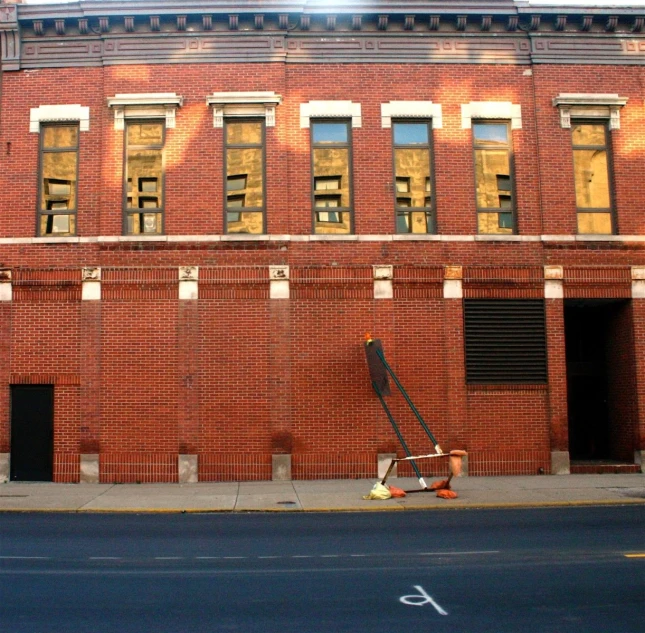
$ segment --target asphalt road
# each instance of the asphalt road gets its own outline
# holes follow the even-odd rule
[[[325,633],[395,631],[405,632],[514,633],[642,633],[645,629],[645,506],[590,508],[315,514],[105,515],[41,514],[0,514],[0,630],[13,633],[192,632],[219,631]]]

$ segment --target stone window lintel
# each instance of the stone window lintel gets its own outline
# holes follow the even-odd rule
[[[424,118],[431,119],[433,129],[442,129],[442,106],[431,101],[389,101],[391,102],[381,104],[381,118],[382,128],[391,128],[391,118]]]
[[[461,105],[462,123],[462,129],[471,129],[473,119],[502,119],[511,121],[511,129],[522,129],[522,124],[521,105],[508,102],[472,102]]]
[[[224,117],[242,117],[249,116],[264,117],[266,126],[275,127],[275,108],[282,102],[282,97],[273,92],[259,92],[224,92],[214,93],[207,97],[207,105],[213,107],[213,128],[223,128]]]
[[[108,106],[114,109],[115,123],[114,130],[124,130],[125,118],[164,118],[166,122],[166,128],[175,128],[175,116],[177,108],[183,104],[183,97],[172,93],[146,93],[144,94],[118,94],[108,100]]]
[[[343,100],[334,100],[332,101],[312,101],[300,104],[300,128],[310,128],[310,118],[342,118],[351,119],[352,124],[352,128],[362,128],[361,104]]]
[[[79,122],[79,128],[81,132],[89,131],[90,113],[90,107],[78,104],[68,104],[64,105],[42,105],[36,108],[30,108],[30,133],[40,133],[40,124],[43,122],[50,122],[54,123],[63,122]]]
[[[571,128],[571,118],[588,118],[609,119],[609,130],[620,129],[620,109],[627,103],[628,99],[617,94],[603,93],[560,93],[552,101],[553,106],[559,108],[561,128]]]

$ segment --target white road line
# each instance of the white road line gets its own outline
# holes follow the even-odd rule
[[[477,555],[487,555],[498,554],[502,553],[498,550],[492,550],[488,551],[474,551],[454,552],[450,551],[446,552],[422,552],[417,555],[421,556],[454,556]]]
[[[11,569],[7,567],[0,566],[0,577],[12,575],[37,576],[80,576],[84,575],[93,576],[139,576],[143,577],[162,576],[169,577],[174,576],[187,577],[261,576],[266,577],[286,575],[303,575],[305,578],[307,574],[331,574],[340,573],[345,574],[364,573],[365,569],[361,567],[308,567],[301,569],[280,568],[274,569],[174,569],[161,568],[157,569],[121,569],[114,567],[95,566],[87,569]],[[383,566],[369,568],[370,572],[390,573],[395,572],[409,572],[398,567]]]
[[[386,553],[344,554],[302,555],[292,555],[285,558],[298,559],[328,558],[332,559],[345,558],[388,557],[392,556],[423,557],[491,555],[500,554],[500,550],[486,550],[482,551],[456,551],[432,552]],[[255,556],[257,557],[241,556],[194,556],[193,560],[247,560],[251,558],[266,560],[281,559],[286,557],[276,555]],[[0,555],[0,560],[52,560],[52,556],[14,556]],[[128,558],[112,556],[89,556],[87,560],[128,560]],[[152,560],[183,560],[187,557],[177,556],[155,556]],[[627,557],[641,557],[643,554],[628,554]]]

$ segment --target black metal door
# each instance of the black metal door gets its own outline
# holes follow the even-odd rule
[[[10,480],[15,481],[52,481],[53,475],[53,385],[16,385],[11,387],[11,439]]]

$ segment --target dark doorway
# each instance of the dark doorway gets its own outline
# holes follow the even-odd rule
[[[10,480],[15,481],[52,481],[53,477],[53,385],[13,385],[11,389],[11,439]]]
[[[629,384],[634,380],[633,345],[631,338],[631,307],[629,301],[611,300],[566,300],[565,305],[565,327],[568,405],[569,450],[572,461],[633,461],[633,446],[631,442],[633,421],[633,391]]]

